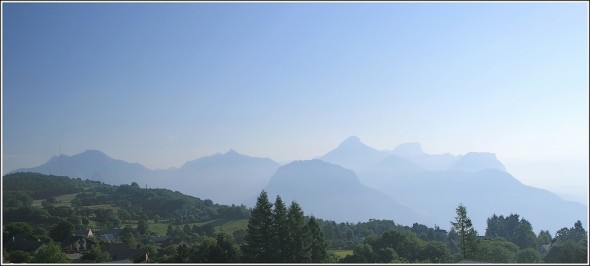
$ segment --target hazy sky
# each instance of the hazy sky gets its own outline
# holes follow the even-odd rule
[[[175,3],[3,3],[2,173],[18,168],[38,166],[60,152],[69,155],[96,148],[115,158],[142,164],[150,168],[180,167],[184,162],[232,148],[242,153],[282,162],[324,155],[351,134],[376,149],[391,149],[403,142],[420,142],[425,152],[463,154],[470,151],[494,151],[510,172],[523,182],[585,199],[588,194],[589,114],[588,3]]]

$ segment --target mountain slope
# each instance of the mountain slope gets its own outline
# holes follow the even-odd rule
[[[407,159],[395,155],[391,155],[380,162],[362,170],[357,171],[359,179],[362,183],[372,188],[379,190],[381,190],[383,186],[389,185],[398,175],[409,175],[424,171],[426,171],[421,167]],[[395,197],[395,194],[390,196]]]
[[[353,172],[340,166],[319,160],[310,160],[308,161],[297,161],[280,167],[272,177],[269,183],[264,189],[273,202],[277,194],[287,203],[294,201],[298,202],[306,212],[319,218],[342,222],[346,221],[351,222],[366,221],[370,219],[393,219],[397,224],[410,225],[415,222],[425,222],[425,217],[399,203],[382,193],[361,184]],[[255,200],[251,199],[247,204],[253,206]]]
[[[242,155],[232,150],[224,154],[217,154],[205,157],[188,162],[180,168],[151,170],[137,163],[128,163],[124,161],[114,159],[97,150],[88,150],[82,153],[71,156],[62,155],[53,157],[46,163],[38,167],[18,169],[12,172],[32,172],[44,174],[67,176],[73,178],[96,180],[112,185],[129,184],[136,181],[142,188],[145,184],[150,187],[156,187],[179,191],[189,195],[205,199],[209,199],[222,204],[239,204],[261,190],[267,183],[279,164],[267,158],[259,158]]]
[[[67,176],[73,178],[77,178],[95,180],[114,185],[129,184],[133,181],[143,185],[146,180],[153,177],[153,171],[137,163],[129,163],[122,160],[113,159],[102,152],[97,150],[87,150],[82,153],[70,156],[64,155],[54,156],[46,163],[36,167],[30,168],[22,168],[11,172],[32,172],[44,174]]]
[[[356,171],[362,170],[388,157],[388,153],[374,149],[362,143],[358,137],[352,136],[345,140],[336,148],[318,159],[328,162],[340,165],[346,168]]]
[[[449,167],[450,169],[459,170],[469,171],[473,172],[481,170],[490,169],[494,169],[506,172],[506,170],[504,166],[496,157],[495,153],[481,152],[469,152],[461,157],[461,158]]]
[[[253,195],[257,194],[268,182],[273,174],[280,165],[268,158],[260,158],[247,156],[239,153],[231,149],[230,151],[223,154],[217,154],[197,159],[186,163],[169,177],[168,187],[183,193],[209,199],[222,204],[238,204],[248,199]]]
[[[450,226],[450,222],[455,216],[454,210],[461,202],[465,205],[476,229],[481,234],[485,233],[486,219],[494,214],[505,215],[516,213],[525,218],[532,224],[535,231],[548,230],[555,232],[566,224],[580,220],[587,225],[585,205],[563,200],[554,194],[544,190],[527,186],[521,183],[508,173],[494,169],[489,169],[476,172],[455,171],[422,172],[411,175],[399,176],[392,180],[389,185],[384,185],[382,191],[386,191],[390,195],[395,195],[397,200],[401,203],[432,215],[435,219],[435,223],[444,228]]]
[[[483,152],[470,152],[464,155],[455,156],[450,154],[432,155],[423,152],[419,143],[404,143],[397,146],[394,150],[387,152],[390,156],[374,162],[378,159],[362,161],[368,154],[373,154],[374,149],[366,146],[356,139],[350,139],[341,144],[348,149],[339,147],[328,154],[338,154],[343,158],[354,160],[361,160],[363,167],[354,169],[360,182],[390,196],[401,204],[433,217],[433,222],[444,228],[449,228],[450,222],[454,217],[456,207],[461,203],[465,204],[476,228],[481,233],[485,233],[486,219],[495,213],[506,215],[517,213],[531,222],[535,230],[551,230],[555,232],[564,225],[580,220],[587,224],[587,208],[582,204],[566,201],[548,191],[524,185],[507,172],[504,166],[496,157],[495,153]],[[343,160],[331,160],[343,166],[353,164]]]
[[[438,171],[441,170],[446,170],[462,156],[456,156],[449,154],[436,154],[438,155],[427,154],[423,152],[419,143],[402,143],[395,148],[391,153],[394,155],[404,158],[425,169],[426,170]]]

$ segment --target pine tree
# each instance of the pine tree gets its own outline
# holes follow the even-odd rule
[[[287,262],[289,254],[289,228],[287,212],[287,208],[282,200],[278,194],[274,204],[273,214],[272,212],[273,224],[272,232],[273,236],[273,242],[272,246],[274,255],[273,262]]]
[[[255,207],[251,212],[250,220],[247,227],[245,239],[245,244],[243,247],[245,259],[248,262],[271,262],[273,258],[272,253],[273,252],[272,245],[272,225],[273,221],[272,216],[272,204],[269,202],[267,193],[263,190],[259,196]]]
[[[471,220],[467,215],[467,210],[461,203],[456,210],[457,215],[454,222],[450,221],[453,227],[456,231],[458,235],[459,239],[459,249],[461,250],[463,258],[471,258],[475,256],[475,252],[477,248],[477,233],[473,227]]]
[[[315,218],[316,217],[311,216],[307,224],[307,228],[309,233],[309,237],[310,245],[309,243],[310,250],[311,262],[317,263],[325,261],[327,254],[326,249],[327,245],[324,240],[323,234]]]
[[[310,262],[311,258],[310,251],[308,245],[308,241],[306,241],[307,236],[307,232],[305,224],[304,216],[303,212],[300,207],[297,203],[293,201],[290,206],[288,211],[289,229],[290,233],[289,242],[288,262],[301,263]]]

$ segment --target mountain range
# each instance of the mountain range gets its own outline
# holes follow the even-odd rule
[[[388,195],[400,203],[428,216],[431,223],[444,227],[454,219],[455,214],[454,209],[461,203],[465,205],[476,229],[482,234],[485,232],[487,218],[494,214],[507,216],[516,213],[529,220],[537,231],[550,229],[554,232],[573,221],[580,220],[587,225],[587,206],[576,202],[567,201],[548,191],[524,185],[507,172],[504,166],[493,153],[483,152],[471,152],[461,156],[448,154],[430,155],[423,152],[419,143],[403,143],[391,151],[378,151],[364,144],[356,138],[350,138],[320,159],[333,162],[355,170],[360,181],[368,186]],[[366,154],[371,151],[373,158],[386,154],[390,155],[377,163],[365,160],[363,164],[347,164]]]
[[[247,200],[253,195],[257,195],[261,190],[269,181],[271,177],[280,165],[276,162],[270,159],[266,158],[253,157],[241,154],[233,150],[222,154],[220,153],[198,159],[185,163],[182,167],[177,170],[170,171],[166,176],[167,180],[159,185],[173,190],[177,190],[183,193],[206,199],[210,199],[217,203],[226,204],[239,204]]]
[[[154,172],[140,164],[136,163],[129,163],[122,160],[114,159],[97,150],[87,150],[81,153],[72,156],[64,155],[54,156],[47,162],[39,166],[30,168],[20,168],[11,172],[32,172],[76,178],[95,180],[114,185],[129,184],[133,181],[144,185],[146,180],[154,177]]]
[[[220,153],[186,162],[182,167],[165,169],[151,170],[137,163],[128,163],[121,160],[114,159],[97,150],[87,150],[81,153],[71,156],[62,155],[53,157],[46,163],[37,167],[17,169],[11,172],[35,172],[44,174],[59,175],[77,178],[95,180],[113,185],[130,184],[134,182],[138,183],[141,187],[146,186],[173,190],[204,199],[209,199],[217,203],[226,204],[238,204],[247,200],[253,195],[257,194],[268,182],[271,176],[280,165],[268,158],[249,157],[232,150],[225,153]]]
[[[53,157],[46,163],[37,167],[19,169],[12,172],[34,172],[95,180],[114,185],[137,183],[141,186],[162,187],[223,204],[243,204],[251,207],[262,189],[267,191],[272,202],[277,194],[286,202],[297,201],[306,212],[319,218],[340,221],[356,222],[371,219],[391,219],[403,225],[410,225],[415,222],[448,228],[455,215],[455,208],[461,203],[465,205],[476,229],[481,234],[485,233],[486,219],[494,214],[507,216],[515,212],[530,221],[535,231],[546,230],[553,232],[578,220],[587,224],[587,207],[582,204],[564,200],[548,191],[524,185],[511,175],[493,153],[481,152],[471,152],[464,155],[439,154],[431,155],[423,152],[419,143],[403,143],[391,150],[379,151],[362,143],[358,137],[349,137],[333,150],[313,160],[297,161],[282,165],[270,159],[243,155],[233,150],[200,158],[187,162],[180,168],[151,170],[141,165],[111,158],[100,151],[90,150],[71,156],[62,155]]]
[[[415,222],[423,223],[428,221],[425,217],[412,209],[400,204],[392,198],[383,193],[362,184],[354,172],[338,165],[315,159],[315,160],[296,161],[281,167],[277,170],[264,190],[268,193],[270,199],[274,200],[276,195],[280,195],[284,202],[296,201],[308,214],[339,222],[355,222],[366,221],[370,219],[392,219],[396,222],[405,225],[410,225]],[[248,202],[247,206],[255,206],[255,198]]]

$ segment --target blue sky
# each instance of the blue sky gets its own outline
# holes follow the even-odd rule
[[[334,148],[348,136],[356,135],[365,143],[377,149],[391,149],[403,142],[420,142],[425,152],[463,154],[470,151],[493,151],[512,174],[525,183],[586,199],[588,183],[589,90],[588,77],[588,3],[346,3],[66,3],[3,3],[2,172],[40,165],[59,152],[70,155],[89,149],[98,149],[115,158],[140,163],[152,169],[182,166],[184,162],[232,148],[244,154],[270,158],[282,162],[319,156]]]

